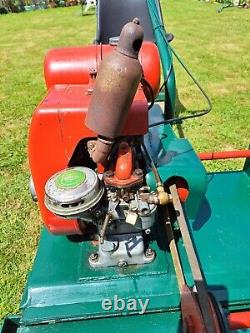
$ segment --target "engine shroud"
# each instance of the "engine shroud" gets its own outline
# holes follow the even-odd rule
[[[49,178],[58,171],[68,167],[77,146],[81,140],[86,139],[96,138],[97,134],[85,126],[85,120],[91,98],[91,92],[93,88],[93,82],[90,76],[97,70],[102,57],[106,56],[113,48],[109,45],[94,45],[86,47],[56,49],[49,52],[45,60],[45,79],[48,91],[46,96],[36,109],[33,115],[29,135],[29,162],[32,176],[43,221],[48,230],[53,233],[63,235],[82,234],[83,232],[76,219],[64,219],[48,210],[44,202],[44,191],[45,185]],[[137,91],[133,102],[129,110],[128,115],[121,134],[126,136],[143,135],[148,131],[148,106],[146,98],[141,87]],[[150,42],[144,42],[139,55],[139,59],[142,66],[145,78],[149,81],[156,95],[158,91],[160,79],[160,68],[159,53],[155,44]]]

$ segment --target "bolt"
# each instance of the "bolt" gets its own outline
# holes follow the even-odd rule
[[[119,147],[119,149],[126,153],[128,150],[129,146],[127,142],[122,142]]]
[[[144,207],[141,211],[142,215],[145,216],[149,214],[150,213],[149,209],[145,208]]]
[[[117,264],[119,266],[117,267],[124,268],[128,266],[128,263],[124,260],[119,260]]]
[[[96,253],[92,253],[89,257],[89,259],[91,262],[95,262],[98,261],[99,256],[97,252],[94,252]]]
[[[96,145],[96,141],[92,140],[87,142],[87,146],[88,150],[92,151],[95,147]]]
[[[140,22],[139,18],[135,17],[133,20],[133,24],[134,23],[138,25],[140,24]]]
[[[111,170],[109,170],[105,172],[104,175],[105,177],[109,177],[108,178],[113,176],[114,174],[115,173]]]
[[[92,77],[93,74],[93,76],[97,74],[97,72],[95,68],[90,68],[89,73]]]
[[[155,252],[150,248],[149,247],[146,251],[145,256],[148,258],[152,258],[155,254]]]
[[[142,169],[135,169],[134,174],[138,176],[142,176],[143,174],[143,173]]]

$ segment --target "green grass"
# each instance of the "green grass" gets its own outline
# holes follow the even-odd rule
[[[48,49],[61,46],[79,45],[91,43],[95,33],[94,15],[80,16],[80,7],[75,7],[0,16],[0,177],[0,198],[1,202],[0,219],[0,317],[18,311],[18,305],[28,270],[31,266],[38,240],[41,222],[36,206],[32,203],[28,191],[27,133],[33,110],[45,93],[43,77],[43,58]],[[177,49],[211,97],[214,105],[213,112],[206,117],[186,122],[183,127],[185,136],[189,138],[198,151],[218,149],[237,149],[246,148],[249,143],[249,104],[248,99],[250,82],[249,63],[249,50],[250,36],[248,32],[250,10],[228,9],[221,14],[217,14],[217,6],[194,0],[170,0],[162,1],[165,20],[168,30],[174,33],[175,39],[172,45]],[[178,90],[181,102],[188,110],[202,106],[202,99],[176,63]],[[232,161],[224,163],[218,162],[212,164],[217,169],[234,169],[242,166],[242,161]]]

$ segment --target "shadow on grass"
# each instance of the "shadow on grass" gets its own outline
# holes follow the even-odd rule
[[[187,110],[186,108],[182,103],[179,97],[178,89],[176,89],[176,106],[175,104],[176,111],[175,116],[178,117],[185,111]],[[184,130],[183,129],[182,124],[177,124],[176,126],[178,133],[180,137],[180,138],[184,138],[185,136]]]

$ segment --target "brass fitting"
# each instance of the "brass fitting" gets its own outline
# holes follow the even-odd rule
[[[157,185],[157,187],[156,192],[152,193],[140,193],[140,199],[144,200],[150,204],[163,205],[165,205],[172,201],[172,196],[169,194],[164,190],[164,186],[161,184],[162,185]]]
[[[163,185],[158,185],[160,186],[157,186],[158,197],[158,201],[160,205],[165,205],[169,203],[172,199],[170,195],[166,192]]]

